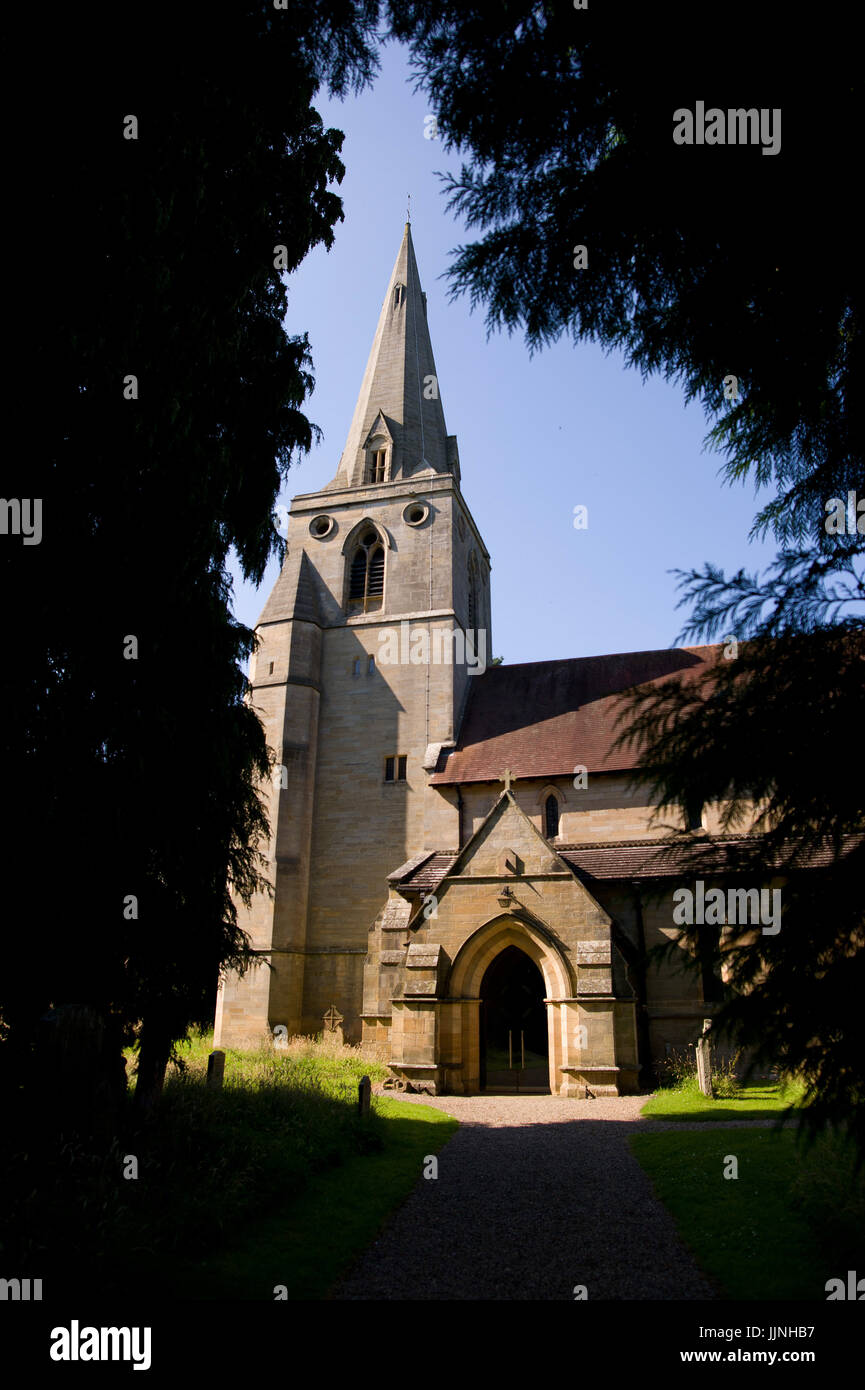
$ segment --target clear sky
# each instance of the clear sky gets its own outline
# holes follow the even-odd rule
[[[644,384],[618,353],[606,356],[600,346],[562,341],[530,358],[522,337],[497,334],[487,340],[482,307],[471,313],[467,296],[450,303],[444,275],[453,248],[474,238],[448,211],[435,171],[458,168],[460,160],[423,134],[430,104],[412,90],[406,50],[389,43],[375,86],[357,99],[316,101],[324,122],[345,131],[342,157],[347,173],[338,190],[345,207],[332,252],[315,248],[288,282],[287,332],[309,334],[316,387],[304,411],[323,430],[323,442],[293,468],[281,502],[329,483],[336,473],[387,284],[406,221],[406,194],[411,192],[411,223],[448,432],[458,436],[463,494],[485,541],[492,562],[492,653],[510,663],[669,647],[684,623],[671,570],[698,567],[708,559],[727,569],[765,567],[776,547],[747,540],[758,505],[752,484],[729,486],[720,479],[721,456],[702,449],[710,424],[697,403],[686,408],[681,387],[655,376]],[[253,627],[279,570],[273,561],[259,590],[235,575],[235,613]],[[588,507],[588,529],[573,528],[576,505]],[[563,256],[580,238],[562,226]]]

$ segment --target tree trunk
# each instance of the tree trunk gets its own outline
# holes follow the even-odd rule
[[[167,1066],[173,1043],[170,1029],[157,1017],[144,1020],[138,1061],[134,1108],[139,1115],[147,1115],[161,1098]]]

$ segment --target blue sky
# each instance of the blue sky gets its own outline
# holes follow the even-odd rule
[[[483,308],[470,313],[467,296],[450,303],[444,276],[454,247],[473,238],[447,209],[436,171],[458,168],[460,160],[424,135],[424,118],[432,112],[425,96],[413,93],[405,49],[390,43],[384,50],[381,74],[370,91],[342,102],[322,97],[315,103],[326,124],[345,131],[342,157],[347,173],[339,188],[346,219],[337,225],[333,250],[315,249],[288,282],[287,332],[310,334],[316,388],[304,410],[323,431],[323,442],[291,470],[281,501],[322,487],[336,472],[388,281],[404,229],[407,193],[411,192],[411,222],[448,432],[458,435],[464,495],[490,553],[492,565],[492,650],[510,663],[669,647],[684,623],[671,569],[697,567],[709,559],[727,569],[764,567],[774,554],[774,545],[747,541],[758,502],[751,482],[731,488],[720,479],[721,456],[702,449],[710,424],[699,405],[685,406],[681,387],[654,377],[644,384],[618,353],[607,356],[598,345],[562,342],[531,357],[520,335],[486,337]],[[279,571],[273,561],[259,589],[245,583],[234,565],[235,614],[253,627]],[[574,507],[588,507],[588,529],[574,529]],[[579,239],[563,226],[563,255]]]

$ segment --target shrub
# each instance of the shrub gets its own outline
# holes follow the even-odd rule
[[[856,1260],[861,1261],[865,1240],[865,1167],[856,1168],[856,1149],[849,1140],[836,1131],[822,1134],[803,1155],[797,1175],[791,1187],[792,1205],[803,1213],[815,1232],[827,1256],[838,1265],[830,1273],[841,1275],[849,1268],[856,1268]]]
[[[690,1053],[686,1050],[673,1050],[662,1060],[657,1063],[655,1068],[660,1089],[686,1089],[689,1083],[697,1084],[696,1062],[691,1048]]]
[[[741,1084],[739,1075],[740,1053],[737,1052],[731,1056],[718,1059],[713,1056],[712,1077],[713,1094],[715,1098],[726,1099],[735,1097],[741,1093]]]
[[[670,1053],[656,1068],[660,1088],[684,1091],[698,1091],[699,1087],[694,1047],[690,1046],[687,1050],[677,1050]],[[712,1081],[714,1098],[727,1099],[735,1097],[741,1093],[740,1068],[742,1055],[738,1052],[731,1055],[719,1054],[712,1050]]]

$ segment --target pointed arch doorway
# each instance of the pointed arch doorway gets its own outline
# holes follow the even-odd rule
[[[480,1090],[501,1093],[550,1094],[547,1015],[544,978],[539,968],[525,952],[515,945],[507,945],[491,962],[484,973],[480,989]]]

